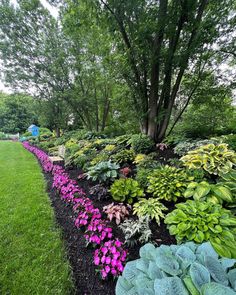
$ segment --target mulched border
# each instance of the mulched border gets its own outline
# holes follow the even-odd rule
[[[61,199],[56,190],[52,188],[53,176],[49,173],[45,173],[42,168],[42,173],[43,173],[47,183],[47,191],[50,198],[52,207],[55,213],[56,221],[62,230],[62,237],[64,241],[68,259],[72,269],[72,273],[75,289],[75,291],[71,294],[80,295],[115,295],[115,289],[116,279],[106,280],[102,280],[96,271],[93,259],[94,255],[94,249],[91,247],[86,247],[84,236],[82,231],[75,227],[74,223],[76,217],[72,209],[72,206],[66,203]],[[153,233],[153,238],[157,245],[164,244],[170,245],[171,244],[176,244],[175,238],[169,235],[169,233],[164,223],[162,222],[159,228],[154,221],[150,226]],[[93,185],[90,181],[84,180],[78,181],[77,176],[81,171],[74,169],[68,169],[65,171],[69,174],[71,179],[76,179],[79,185],[92,200],[95,207],[100,209],[102,211],[103,206],[105,206],[113,200],[99,201],[93,196],[89,196],[89,188]],[[137,245],[136,247],[128,249],[129,253],[128,259],[133,260],[139,258],[139,249],[142,245]],[[111,226],[115,237],[124,242],[124,235],[114,222],[111,222]],[[173,210],[174,204],[169,205],[170,212]],[[42,166],[39,160],[38,161],[41,167]]]

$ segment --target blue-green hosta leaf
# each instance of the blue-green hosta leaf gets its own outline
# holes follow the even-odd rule
[[[198,254],[202,254],[209,256],[210,256],[217,259],[219,255],[217,253],[212,246],[210,242],[206,242],[202,244],[197,248],[196,253]]]
[[[136,263],[136,268],[146,274],[148,273],[149,262],[148,261],[143,259],[139,259]]]
[[[152,261],[149,262],[148,275],[149,277],[154,280],[155,279],[160,279],[164,277],[163,272],[157,267],[156,263],[155,263]]]
[[[209,271],[211,275],[211,276],[215,281],[227,286],[228,284],[228,280],[227,275],[223,267],[220,262],[212,257],[208,256],[206,256],[205,259],[205,265]]]
[[[185,246],[180,246],[176,253],[176,256],[180,258],[182,260],[186,260],[190,262],[191,263],[195,261],[196,259],[196,257],[193,251],[189,248],[184,245]]]
[[[175,254],[179,248],[181,246],[177,245],[170,245],[170,248],[173,254]]]
[[[189,295],[189,293],[183,283],[181,279],[177,277],[168,277],[161,279],[157,279],[154,281],[154,285],[155,295]]]
[[[156,259],[156,263],[159,268],[168,274],[172,275],[173,276],[181,274],[182,272],[180,268],[179,264],[175,257],[171,254],[172,255],[167,255],[163,254],[162,256],[158,255]]]
[[[137,291],[138,293],[136,294],[141,295],[145,295],[143,294],[148,295],[155,295],[155,293],[153,289],[148,288],[144,288],[140,287],[140,289],[139,287]]]
[[[220,262],[224,269],[226,270],[231,267],[235,265],[236,261],[236,259],[232,259],[223,257],[223,258],[220,259]]]
[[[233,289],[236,291],[236,269],[233,269],[229,271],[228,274],[228,278]]]
[[[193,242],[187,242],[186,241],[185,246],[189,248],[195,253],[195,252],[198,247],[198,245]]]
[[[212,282],[203,286],[201,292],[202,295],[236,295],[236,292],[235,292],[230,288],[214,282]]]
[[[208,270],[202,265],[196,262],[194,262],[191,266],[189,271],[192,281],[197,289],[200,291],[202,286],[203,285],[210,282],[210,274]]]
[[[138,260],[133,260],[135,261],[131,261],[127,263],[124,269],[122,276],[123,277],[125,278],[131,283],[135,280],[137,275],[138,275],[139,272],[136,267],[136,264]]]
[[[124,276],[119,276],[116,286],[115,290],[115,294],[118,295],[127,295],[127,294],[132,288],[134,291],[134,288],[130,281],[123,277]]]
[[[154,260],[152,259],[156,257],[156,249],[154,245],[150,243],[145,244],[143,247],[140,248],[139,253],[141,258],[149,260]]]

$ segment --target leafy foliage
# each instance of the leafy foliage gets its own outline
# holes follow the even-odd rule
[[[236,295],[235,282],[236,282],[235,267],[236,259],[219,258],[217,253],[215,252],[210,243],[204,243],[199,245],[189,242],[178,246],[174,245],[168,246],[162,245],[156,249],[152,244],[145,244],[140,250],[140,258],[136,260],[128,262],[125,267],[123,274],[119,278],[116,285],[116,295],[132,294],[169,295],[230,295]],[[232,275],[233,280],[228,279]]]
[[[98,184],[96,185],[91,187],[89,191],[90,194],[93,195],[97,195],[95,196],[99,199],[98,200],[106,199],[108,196],[107,197],[108,192],[108,189],[100,184]]]
[[[114,200],[119,202],[123,202],[126,201],[130,204],[134,203],[133,202],[133,199],[136,198],[142,197],[144,196],[144,192],[137,181],[130,178],[120,178],[122,179],[115,180],[110,189],[111,194]]]
[[[106,161],[108,162],[101,162],[96,165],[89,168],[88,167],[87,177],[88,179],[92,179],[93,181],[106,182],[107,180],[111,180],[115,179],[118,175],[118,170],[120,167],[119,165],[110,161]]]
[[[218,203],[222,204],[224,202],[222,201],[228,202],[232,202],[233,200],[231,191],[227,187],[220,184],[211,184],[205,181],[199,183],[195,182],[190,183],[184,193],[184,197],[186,198],[193,197],[194,200],[199,200],[208,201],[214,203]]]
[[[152,169],[139,168],[138,167],[136,176],[135,178],[143,189],[146,190],[148,183],[148,174],[149,176],[152,172]]]
[[[165,217],[165,215],[163,212],[163,211],[168,210],[158,199],[152,198],[147,199],[141,198],[138,202],[133,205],[134,213],[135,215],[136,213],[139,218],[145,217],[151,219],[155,219],[158,225],[160,225],[160,219]]]
[[[181,203],[176,205],[177,209],[174,210],[166,216],[165,220],[171,235],[175,235],[178,242],[187,241],[194,241],[201,244],[204,241],[210,241],[218,254],[227,257],[236,257],[236,219],[232,213],[228,210],[224,209],[221,205],[215,204],[209,202],[195,201],[188,200],[186,203]]]
[[[129,212],[130,206],[126,206],[122,203],[116,204],[112,203],[108,205],[103,207],[103,211],[107,214],[109,220],[112,221],[112,219],[115,219],[117,225],[120,224],[121,220],[124,219],[125,219],[125,217],[129,215]]]
[[[136,134],[132,136],[129,141],[129,145],[130,143],[132,148],[135,152],[136,153],[147,153],[151,151],[154,147],[154,141],[148,136],[141,134]]]
[[[152,194],[159,199],[163,199],[169,201],[176,201],[179,197],[183,196],[183,194],[189,182],[193,180],[193,177],[190,176],[182,169],[177,168],[169,166],[165,166],[154,170],[148,177],[148,187],[147,191]]]
[[[132,247],[139,243],[141,244],[146,243],[151,239],[151,237],[152,233],[149,226],[149,219],[147,218],[139,218],[138,220],[128,219],[125,220],[119,227],[123,232],[125,236],[125,242],[128,246]]]
[[[212,144],[208,144],[190,152],[186,155],[181,158],[183,165],[191,169],[198,169],[202,168],[210,174],[217,175],[221,173],[225,173],[229,172],[236,163],[236,154],[232,151],[228,150],[227,144],[222,144],[216,145]]]
[[[182,141],[175,146],[174,151],[177,155],[182,156],[189,152],[190,151],[200,147],[204,145],[211,144],[215,144],[219,143],[217,139],[213,139],[197,140],[191,140],[189,139],[185,141]]]
[[[120,164],[124,163],[128,163],[133,161],[135,156],[135,154],[133,150],[125,149],[123,150],[121,150],[112,156],[113,161]]]
[[[221,174],[219,180],[219,184],[227,187],[231,192],[235,201],[236,195],[236,170],[232,170],[225,174]]]

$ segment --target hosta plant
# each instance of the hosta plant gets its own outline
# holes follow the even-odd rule
[[[223,256],[236,258],[236,217],[228,210],[224,209],[221,205],[208,202],[188,200],[186,203],[180,203],[176,205],[177,209],[174,210],[166,216],[165,221],[171,235],[174,235],[179,243],[185,241],[194,241],[201,244],[204,241],[210,241],[213,246],[219,255]]]
[[[119,202],[123,202],[126,201],[130,204],[132,204],[134,198],[139,198],[144,196],[144,192],[137,181],[130,178],[120,178],[122,179],[115,180],[110,189],[111,194],[114,200]]]
[[[236,170],[232,170],[225,174],[221,174],[219,180],[219,184],[224,186],[228,188],[230,191],[232,195],[234,200],[233,204],[231,204],[231,206],[235,206],[236,194]]]
[[[152,198],[147,199],[141,198],[138,202],[133,205],[133,211],[139,218],[144,217],[146,217],[150,219],[155,219],[158,225],[160,225],[160,220],[165,217],[164,211],[168,210],[158,199]]]
[[[106,199],[108,194],[108,189],[102,185],[101,184],[97,184],[97,185],[91,187],[89,191],[89,192],[91,195],[95,195],[96,196],[98,200]]]
[[[195,179],[191,176],[190,176],[182,169],[169,166],[165,166],[154,170],[148,177],[148,187],[147,191],[153,195],[154,197],[168,201],[176,201],[178,198],[183,196],[183,194],[191,180]]]
[[[148,168],[149,169],[145,168],[140,168],[138,167],[135,179],[139,182],[140,186],[146,190],[148,183],[148,179],[147,177],[152,173],[152,169]]]
[[[220,142],[216,139],[206,139],[204,140],[188,140],[182,141],[175,146],[174,151],[177,155],[182,156],[183,156],[189,152],[190,151],[205,145],[210,144],[216,144]]]
[[[96,181],[105,182],[108,180],[110,180],[115,179],[118,175],[118,170],[120,167],[119,165],[110,161],[103,161],[105,162],[101,162],[96,165],[89,168],[87,173],[87,177],[88,179],[92,179],[92,181]]]
[[[132,247],[138,244],[138,243],[143,244],[148,242],[151,238],[152,234],[151,230],[149,226],[149,219],[147,218],[143,218],[143,217],[136,220],[130,219],[126,219],[123,223],[119,225],[119,228],[123,231],[125,238],[125,243],[130,247]]]
[[[127,263],[122,275],[118,279],[115,292],[116,295],[124,295],[128,294],[147,295],[236,295],[236,276],[235,259],[219,258],[217,253],[215,252],[210,243],[205,243],[198,245],[191,242],[180,245],[173,245],[169,246],[165,245],[156,248],[151,244],[147,244],[140,248],[140,258]]]
[[[188,198],[192,197],[194,200],[198,200],[209,201],[214,203],[218,203],[222,204],[224,202],[222,201],[228,202],[232,202],[233,200],[232,194],[230,190],[230,189],[223,185],[219,184],[211,184],[205,181],[203,181],[199,183],[195,182],[190,183],[184,193],[184,198]]]
[[[135,134],[130,138],[129,143],[130,143],[132,148],[135,152],[136,153],[147,153],[151,151],[154,147],[154,142],[149,136],[142,134]]]
[[[188,152],[188,154],[182,157],[181,160],[183,163],[183,165],[191,169],[203,169],[210,174],[218,175],[222,173],[228,173],[236,163],[236,153],[228,149],[227,145],[222,143],[218,145],[210,144],[201,147],[195,150]]]
[[[124,219],[125,219],[125,217],[129,215],[129,209],[131,209],[131,206],[127,205],[127,206],[122,203],[116,204],[112,203],[108,205],[103,207],[103,210],[107,215],[108,218],[111,222],[114,218],[117,225]]]
[[[133,161],[135,157],[135,154],[133,150],[125,149],[123,150],[122,150],[113,155],[112,156],[113,161],[120,164],[124,163],[128,163]]]

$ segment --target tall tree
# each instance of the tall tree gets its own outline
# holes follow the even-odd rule
[[[209,53],[213,53],[212,45],[226,32],[222,29],[230,16],[234,4],[234,0],[223,0],[219,2],[211,0],[181,0],[175,1],[161,0],[157,1],[137,0],[124,1],[106,0],[86,1],[88,10],[95,2],[98,18],[109,27],[115,43],[114,49],[122,55],[119,68],[133,92],[133,105],[140,118],[140,124],[142,132],[147,134],[157,141],[161,141],[164,137],[169,123],[173,107],[177,97],[184,75],[194,69],[200,59],[210,59]],[[76,9],[80,9],[79,3]]]

